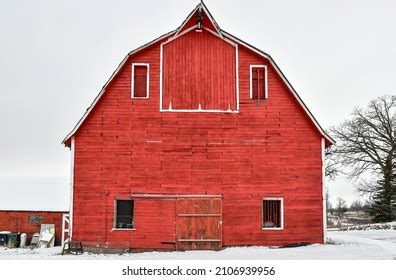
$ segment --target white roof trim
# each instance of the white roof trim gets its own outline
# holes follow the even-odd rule
[[[200,5],[199,3],[196,7],[183,22],[181,26],[178,28],[177,29],[176,34],[175,32],[174,37],[178,36],[180,32],[192,17],[198,9]]]
[[[85,120],[106,91],[106,88],[114,78],[119,72],[124,65],[126,63],[130,56],[156,43],[162,40],[176,32],[177,31],[172,31],[168,33],[167,33],[152,41],[130,52],[122,61],[106,83],[102,88],[100,92],[96,97],[90,107],[89,107],[73,129],[65,138],[62,142],[64,144],[73,136]]]
[[[250,50],[263,57],[269,60],[269,61],[273,67],[287,86],[292,93],[293,95],[317,128],[325,139],[329,141],[330,143],[335,144],[335,141],[325,132],[303,101],[296,91],[292,86],[280,69],[271,56],[251,46],[243,41],[232,35],[226,32],[222,31],[222,32],[224,36],[233,40],[239,44],[242,45]]]
[[[164,45],[173,41],[179,38],[180,37],[181,37],[194,30],[197,28],[197,25],[194,25],[187,29],[182,32],[178,33],[178,35],[175,35],[169,38],[167,38],[169,39],[165,42],[161,44]]]
[[[220,37],[222,37],[223,39],[223,37],[220,27],[219,27],[209,11],[203,2],[201,2],[201,4],[203,8],[204,11],[208,17],[212,24],[215,28]]]

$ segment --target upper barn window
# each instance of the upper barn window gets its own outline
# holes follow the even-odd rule
[[[132,98],[149,98],[149,64],[141,63],[133,63],[132,66],[132,84],[131,82],[132,90]]]
[[[283,228],[283,199],[281,198],[264,198],[263,203],[262,227],[263,229],[267,229],[282,230]]]
[[[134,201],[132,200],[116,200],[115,203],[115,217],[114,228],[117,229],[133,229],[134,227]]]
[[[263,65],[251,65],[250,68],[250,98],[254,100],[263,100],[268,98],[268,85],[267,76],[268,78],[267,71],[267,66]]]

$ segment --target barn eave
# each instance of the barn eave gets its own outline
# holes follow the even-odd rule
[[[80,119],[69,134],[66,136],[62,142],[63,145],[70,148],[71,144],[71,139],[73,135],[77,132],[79,128],[83,123],[95,106],[99,101],[105,92],[107,87],[115,77],[125,64],[129,58],[131,56],[143,50],[152,45],[161,41],[174,34],[178,30],[174,30],[164,34],[148,43],[143,45],[140,47],[135,49],[128,53],[115,70],[110,77],[94,100]]]

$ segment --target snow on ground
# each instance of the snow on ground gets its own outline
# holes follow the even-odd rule
[[[224,259],[231,260],[236,259],[255,260],[259,259],[280,260],[296,260],[300,259],[311,260],[345,260],[350,259],[354,260],[361,259],[390,259],[396,260],[396,230],[368,230],[366,231],[328,231],[328,238],[329,244],[324,245],[316,244],[304,247],[290,248],[246,247],[237,247],[227,248],[219,252],[209,251],[175,252],[161,252],[131,253],[120,255],[97,255],[86,253],[77,256],[73,255],[68,255],[62,256],[60,247],[45,249],[8,249],[0,247],[0,259],[59,259],[64,260],[73,259],[109,260],[167,260],[171,259],[176,260]]]

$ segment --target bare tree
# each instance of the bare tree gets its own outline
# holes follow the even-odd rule
[[[331,128],[330,131],[337,143],[331,152],[336,159],[336,164],[350,168],[349,177],[360,180],[363,174],[368,175],[374,179],[369,181],[362,180],[358,181],[357,187],[358,191],[371,194],[372,200],[372,212],[373,220],[377,222],[390,221],[396,217],[395,206],[396,185],[392,182],[392,177],[394,173],[394,156],[396,149],[396,136],[395,132],[396,120],[394,116],[396,108],[396,95],[386,95],[371,101],[366,109],[356,108],[353,113],[351,119],[336,127]]]
[[[333,180],[338,176],[342,174],[343,174],[342,169],[339,162],[338,161],[338,157],[336,153],[334,152],[335,148],[335,146],[331,146],[331,147],[326,149],[325,154],[325,175],[329,180]]]

